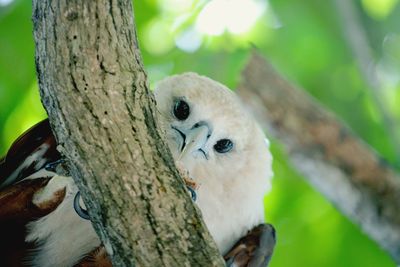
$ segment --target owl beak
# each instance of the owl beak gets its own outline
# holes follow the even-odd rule
[[[203,149],[210,135],[210,130],[208,126],[204,124],[202,125],[197,125],[195,126],[191,129],[185,132],[185,136],[184,145],[178,158],[178,161],[183,159],[191,154],[196,151],[200,151],[204,153],[204,154],[207,159],[207,156]]]

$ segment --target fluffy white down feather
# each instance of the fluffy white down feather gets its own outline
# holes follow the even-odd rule
[[[196,123],[204,124],[211,131],[202,148],[204,153],[194,151],[179,159],[180,165],[185,167],[191,177],[199,186],[197,193],[198,198],[196,202],[202,213],[204,220],[216,242],[221,253],[225,254],[239,238],[256,225],[264,222],[264,213],[263,198],[271,187],[272,167],[271,169],[272,158],[264,134],[242,105],[236,95],[223,85],[208,78],[192,73],[187,73],[167,78],[160,82],[155,91],[157,105],[167,142],[176,161],[180,156],[183,138],[174,128],[186,133],[190,131]],[[54,212],[28,225],[27,241],[36,241],[41,246],[30,255],[34,266],[72,266],[89,252],[101,244],[95,233],[90,222],[78,217],[73,208],[73,201],[77,188],[70,177],[54,176],[50,191],[54,192],[66,185],[67,191],[66,197]],[[190,116],[184,120],[179,120],[174,116],[173,109],[177,100],[184,100],[190,106]],[[226,153],[217,153],[214,148],[215,143],[222,139],[230,139],[233,143],[233,149]]]
[[[39,245],[37,250],[31,252],[27,260],[30,265],[40,267],[55,267],[53,266],[67,267],[72,266],[87,254],[100,245],[100,241],[90,222],[78,216],[73,207],[73,200],[78,190],[71,176],[67,177],[55,175],[43,191],[38,193],[40,194],[34,198],[39,199],[42,194],[49,195],[51,191],[56,192],[65,187],[66,191],[65,197],[62,203],[53,212],[42,218],[36,221],[29,223],[27,227],[28,233],[26,241],[31,242],[35,241]]]

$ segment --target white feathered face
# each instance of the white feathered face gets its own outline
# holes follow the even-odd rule
[[[208,78],[192,73],[184,74],[170,77],[160,82],[155,91],[158,110],[161,114],[163,126],[166,132],[168,144],[176,161],[181,161],[188,170],[190,175],[195,176],[200,173],[214,176],[223,177],[231,175],[229,169],[236,173],[246,166],[252,166],[251,160],[267,159],[265,155],[269,154],[268,149],[264,142],[264,136],[242,105],[235,94],[224,86]],[[210,175],[209,170],[213,171]]]
[[[175,160],[188,171],[189,176],[199,185],[196,203],[202,212],[203,217],[221,252],[225,253],[239,237],[256,225],[264,221],[263,197],[270,187],[270,179],[272,175],[271,164],[272,160],[263,133],[241,104],[236,95],[224,86],[208,78],[192,73],[181,74],[164,79],[159,83],[155,91],[157,107],[161,117],[161,122],[166,134],[168,144]]]

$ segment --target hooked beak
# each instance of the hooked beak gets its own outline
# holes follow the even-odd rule
[[[197,125],[195,126],[191,129],[185,132],[179,131],[181,135],[182,135],[184,140],[183,139],[184,144],[183,145],[179,156],[178,157],[178,161],[179,161],[185,158],[193,152],[198,151],[202,152],[206,158],[207,160],[207,155],[203,149],[208,139],[210,134],[210,130],[208,126],[203,124],[204,125]]]

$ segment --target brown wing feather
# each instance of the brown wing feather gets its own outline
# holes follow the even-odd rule
[[[276,241],[275,230],[273,226],[269,224],[262,224],[252,229],[252,230],[245,236],[238,241],[233,247],[225,256],[224,258],[227,262],[227,266],[250,267],[267,267],[273,252]]]
[[[64,189],[55,194],[54,198],[40,206],[36,206],[32,201],[34,194],[45,187],[50,178],[38,178],[31,180],[25,180],[4,189],[0,191],[0,266],[11,266],[9,267],[26,266],[22,264],[28,250],[33,248],[33,245],[25,242],[26,231],[25,226],[28,222],[41,217],[49,213],[55,209],[63,199],[65,195]]]
[[[22,135],[13,143],[5,157],[0,162],[0,188],[4,188],[4,187],[17,182],[41,169],[49,162],[54,162],[61,158],[61,157],[56,148],[56,142],[51,130],[48,119],[46,119],[33,126]]]
[[[26,224],[47,214],[54,210],[64,198],[65,194],[64,190],[57,191],[52,199],[37,206],[32,201],[33,196],[39,191],[46,186],[50,178],[48,177],[39,177],[35,179],[31,179],[21,180],[40,170],[48,163],[56,161],[60,158],[60,154],[57,152],[55,139],[52,134],[48,120],[44,120],[31,128],[15,141],[4,158],[0,159],[0,266],[8,266],[13,267],[26,266],[23,262],[25,258],[27,250],[34,248],[33,244],[25,243],[26,229]]]
[[[73,267],[112,267],[112,264],[108,256],[104,247],[100,246],[85,257],[77,264]]]

